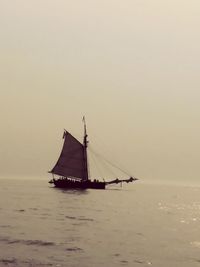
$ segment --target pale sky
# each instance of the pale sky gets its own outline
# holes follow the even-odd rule
[[[83,138],[82,115],[86,116],[90,142],[95,145],[98,136],[103,142],[103,148],[107,146],[115,158],[134,175],[145,181],[157,180],[161,181],[200,182],[200,169],[199,165],[200,153],[200,127],[199,123],[200,109],[200,0],[194,0],[123,0],[72,0],[0,0],[0,119],[1,123],[0,142],[0,178],[13,177],[40,177],[48,180],[47,170],[51,170],[61,150],[63,127],[79,138]]]

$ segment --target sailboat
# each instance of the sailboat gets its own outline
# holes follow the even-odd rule
[[[49,173],[51,173],[53,177],[49,182],[50,184],[54,184],[54,186],[59,188],[76,189],[105,189],[107,185],[113,184],[117,184],[125,182],[127,183],[132,182],[139,180],[135,177],[131,177],[127,179],[121,179],[121,180],[117,178],[111,181],[100,181],[97,179],[91,180],[88,173],[88,157],[87,153],[88,143],[88,138],[85,119],[83,116],[84,128],[84,134],[83,143],[80,142],[72,135],[66,130],[64,130],[63,138],[64,142],[62,150],[57,162],[53,168]]]

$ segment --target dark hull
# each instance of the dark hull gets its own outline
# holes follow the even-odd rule
[[[89,181],[74,181],[63,179],[57,179],[59,180],[53,179],[53,180],[49,182],[52,183],[58,188],[75,189],[105,189],[106,183],[104,182]]]

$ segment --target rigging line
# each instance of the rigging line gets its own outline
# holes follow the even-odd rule
[[[91,153],[89,156],[90,160],[90,163],[92,161],[97,169],[98,169],[98,171],[102,177],[103,175],[103,174],[97,163],[96,158],[95,159],[94,154]]]
[[[99,156],[98,158],[97,155],[94,154],[96,153],[92,153],[94,152],[90,150],[90,154],[92,157],[94,161],[94,162],[98,168],[99,172],[102,177],[105,176],[111,175],[116,176],[116,172],[115,174],[111,169],[110,167],[109,169],[108,163],[104,161],[101,158],[101,161],[98,160]],[[98,161],[98,165],[97,163]]]
[[[101,167],[105,169],[107,172],[107,174],[105,173],[107,175],[110,174],[114,176],[117,176],[116,173],[114,173],[111,169],[110,167],[109,169],[108,162],[106,162],[103,158],[104,162],[103,162],[101,158],[101,163],[103,163],[99,165],[103,165]],[[97,157],[100,158],[100,157],[95,154],[91,149],[90,151],[92,155]],[[95,160],[96,160],[96,159],[94,156]]]
[[[115,157],[114,159],[112,155],[112,158],[113,158],[115,163],[114,164],[112,159],[112,162],[112,163],[104,157],[104,160],[110,163],[114,167],[118,169],[129,176],[133,176],[129,174],[131,173],[123,166],[122,165],[118,160],[117,161]],[[105,144],[106,143],[102,140],[104,139],[99,138],[101,137],[96,135],[97,134],[92,133],[92,135],[96,138],[94,139],[100,142],[97,142],[97,147],[99,147],[100,143],[103,144],[103,147],[106,153],[107,152],[109,152],[105,154],[111,155],[113,154],[113,151],[109,149],[108,148]],[[103,157],[103,156],[99,154],[99,156]],[[91,148],[91,145],[90,146]],[[102,148],[102,145],[101,146]],[[119,166],[121,167],[118,167]]]
[[[134,178],[134,176],[130,174],[130,173],[126,171],[114,164],[110,161],[104,157],[100,154],[96,152],[90,147],[90,150],[97,156],[102,158],[108,163],[112,166],[119,170],[123,173],[129,176],[133,176]]]

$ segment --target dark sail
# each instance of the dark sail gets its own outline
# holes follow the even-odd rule
[[[75,138],[69,133],[65,130],[64,137],[64,143],[62,151],[60,156],[56,164],[52,170],[51,173],[59,175],[66,177],[78,178],[83,180],[87,179],[87,174],[85,158],[85,148],[83,144],[82,144]]]

